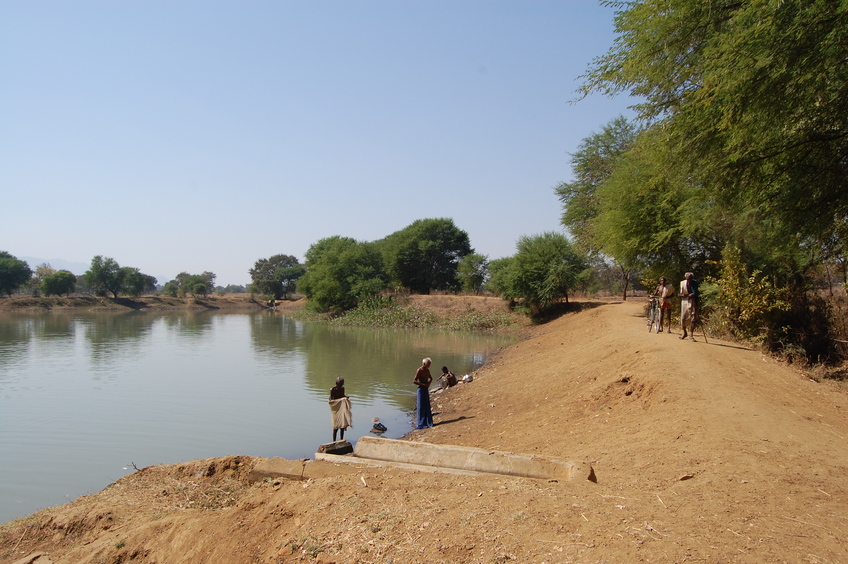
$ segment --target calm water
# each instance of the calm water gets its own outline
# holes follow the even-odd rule
[[[510,337],[438,332],[334,328],[324,324],[299,322],[273,313],[178,312],[166,314],[135,313],[9,314],[0,314],[0,524],[99,490],[138,467],[234,454],[292,458],[312,457],[318,445],[332,439],[327,397],[337,375],[346,378],[346,391],[352,400],[354,426],[345,436],[352,441],[370,432],[372,418],[378,416],[390,429],[384,436],[398,438],[410,430],[415,397],[412,379],[422,357],[431,356],[437,371],[444,364],[460,375],[480,367],[487,355],[510,341]]]

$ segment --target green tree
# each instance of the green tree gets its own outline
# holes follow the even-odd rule
[[[387,272],[395,284],[405,287],[416,293],[426,294],[433,290],[455,290],[459,288],[457,273],[459,261],[465,256],[473,252],[467,233],[457,228],[451,218],[417,220],[405,228],[390,235],[378,242]]]
[[[163,286],[162,293],[170,297],[177,297],[179,294],[179,285],[174,281],[169,281]]]
[[[196,296],[206,296],[214,292],[216,275],[211,272],[205,271],[201,274],[190,274],[187,272],[180,272],[173,280],[166,284],[163,290],[167,295],[179,295],[184,296],[190,294]]]
[[[73,273],[65,270],[60,270],[43,276],[41,281],[40,288],[41,292],[46,296],[56,295],[60,296],[64,294],[68,295],[75,290],[77,278]]]
[[[605,261],[610,258],[620,276],[623,299],[627,299],[627,291],[637,265],[635,257],[609,251],[609,241],[602,240],[598,231],[598,217],[602,210],[603,202],[598,191],[611,177],[627,152],[633,147],[639,132],[637,126],[620,115],[603,127],[600,132],[594,133],[581,142],[576,153],[572,155],[572,169],[575,180],[562,183],[554,189],[563,205],[562,223],[573,237],[578,248],[594,259]],[[652,216],[647,210],[643,210],[643,218],[648,219]],[[642,220],[647,226],[651,222]]]
[[[488,277],[485,283],[485,288],[493,293],[497,295],[503,296],[508,293],[512,283],[511,280],[513,257],[502,257],[504,258],[495,259],[489,262],[488,267]]]
[[[36,266],[33,275],[28,282],[29,287],[30,287],[35,295],[41,288],[41,283],[45,277],[56,272],[49,263],[43,263]]]
[[[569,231],[578,247],[589,254],[599,252],[599,246],[595,239],[595,220],[599,212],[599,201],[597,190],[612,174],[621,158],[632,146],[638,133],[636,126],[621,115],[603,127],[601,131],[593,134],[582,140],[571,160],[572,170],[575,179],[571,182],[560,183],[554,190],[563,205],[561,222]]]
[[[12,292],[23,286],[29,281],[33,274],[27,262],[18,259],[12,255],[5,251],[0,251],[0,294],[5,294],[9,297]]]
[[[89,270],[82,275],[87,285],[98,295],[103,296],[110,291],[115,299],[122,290],[123,284],[121,267],[114,259],[98,255],[93,258]]]
[[[137,297],[143,294],[155,291],[157,281],[156,278],[142,273],[138,268],[126,267],[121,267],[122,291],[133,297]]]
[[[687,0],[647,0],[638,2],[622,2],[615,22],[618,38],[608,53],[594,62],[585,76],[582,93],[627,91],[644,101],[636,106],[642,118],[650,121],[671,154],[671,165],[696,189],[689,195],[697,204],[710,206],[714,217],[730,214],[735,219],[729,227],[741,231],[753,225],[758,236],[759,255],[770,258],[773,267],[797,271],[784,273],[789,279],[816,262],[798,259],[791,249],[802,247],[818,261],[833,252],[844,253],[844,245],[832,244],[842,236],[848,213],[848,50],[848,3],[823,0],[800,2],[691,2]]]
[[[249,272],[255,289],[260,293],[271,296],[275,299],[286,298],[296,290],[297,281],[305,272],[305,267],[301,265],[296,257],[289,255],[279,254],[266,259],[258,259],[253,267]]]
[[[509,262],[506,287],[502,297],[512,300],[520,300],[533,315],[543,312],[564,298],[567,302],[569,291],[574,289],[586,264],[585,259],[575,252],[571,244],[564,235],[552,232],[546,232],[535,236],[522,236],[517,243],[517,252]]]
[[[487,256],[477,253],[472,253],[463,257],[458,264],[457,277],[461,285],[463,291],[470,292],[479,293],[482,289],[487,277],[489,260]]]
[[[385,276],[383,271],[381,254],[373,243],[359,242],[351,238],[336,236],[332,236],[321,240],[311,246],[306,255],[306,273],[298,279],[297,290],[307,296],[309,308],[316,311],[337,313],[354,308],[361,300],[378,294],[385,286]]]

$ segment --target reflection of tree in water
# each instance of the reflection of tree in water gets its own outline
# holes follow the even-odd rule
[[[279,357],[287,356],[291,351],[302,349],[302,342],[305,330],[303,322],[299,322],[289,318],[272,313],[267,313],[250,316],[251,339],[255,350],[259,353]]]
[[[212,329],[215,313],[206,311],[189,311],[163,315],[163,319],[167,329],[176,333],[181,337],[199,338]]]
[[[144,338],[150,334],[151,329],[157,318],[144,313],[98,313],[85,316],[79,316],[75,319],[77,328],[84,336],[89,344],[91,360],[94,366],[101,369],[113,363],[122,362],[129,358],[142,354],[145,344]]]
[[[43,332],[44,319],[28,316],[22,316],[14,314],[4,314],[0,319],[0,367],[11,367],[28,356],[34,338]],[[6,378],[0,378],[1,382]]]
[[[438,378],[441,366],[446,365],[459,374],[477,369],[486,356],[498,348],[512,341],[510,337],[451,332],[346,328],[312,324],[307,326],[304,337],[308,360],[305,385],[317,394],[327,392],[339,375],[345,377],[348,393],[365,398],[380,396],[397,405],[406,405],[414,392],[412,380],[422,358],[429,355],[433,360],[432,372],[434,379]]]

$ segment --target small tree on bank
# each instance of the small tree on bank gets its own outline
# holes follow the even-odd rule
[[[532,315],[538,315],[563,299],[568,300],[568,293],[576,287],[580,275],[586,267],[586,260],[575,252],[571,244],[564,235],[552,232],[546,232],[535,236],[522,236],[517,243],[517,252],[508,262],[504,263],[504,271],[498,272],[499,282],[503,289],[502,298],[510,300],[520,300]]]
[[[60,296],[63,294],[68,295],[75,290],[76,286],[77,278],[74,274],[66,270],[60,270],[42,277],[39,289],[46,296],[50,296],[55,295]]]

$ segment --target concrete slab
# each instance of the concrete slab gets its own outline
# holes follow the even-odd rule
[[[597,481],[593,468],[588,463],[568,461],[542,456],[519,454],[468,447],[449,445],[440,445],[367,436],[359,438],[354,450],[354,460],[361,462],[368,460],[437,468],[489,473],[562,481],[579,480]]]
[[[342,467],[317,460],[304,459],[300,460],[289,460],[278,457],[260,461],[251,471],[248,476],[249,482],[257,482],[267,478],[272,479],[298,480],[317,479],[355,472],[355,469]],[[346,458],[342,455],[337,458]]]
[[[321,453],[315,453],[316,460],[348,465],[353,468],[397,468],[405,470],[411,470],[430,473],[438,473],[456,475],[479,475],[484,473],[476,471],[432,466],[380,460],[376,460],[344,455],[336,455]]]

